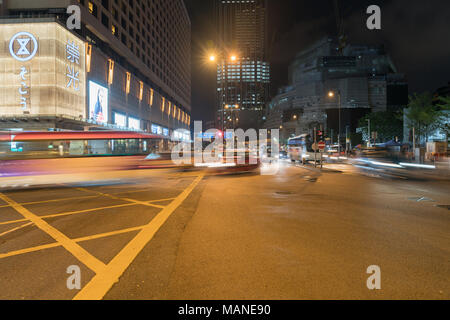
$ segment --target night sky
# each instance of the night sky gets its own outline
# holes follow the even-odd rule
[[[340,0],[341,6],[345,20],[345,31],[348,36],[348,42],[358,44],[384,44],[399,72],[407,75],[410,92],[434,91],[450,82],[450,0]],[[297,52],[324,36],[336,34],[336,21],[333,0],[269,0],[269,58],[272,70],[271,83],[273,94],[280,87],[288,84],[288,67]],[[213,120],[215,85],[215,67],[205,63],[208,41],[214,40],[213,0],[185,0],[192,21],[192,98],[193,120]],[[380,5],[382,12],[382,31],[369,31],[366,27],[367,14],[365,9],[372,4]]]

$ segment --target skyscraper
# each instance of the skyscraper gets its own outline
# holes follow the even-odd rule
[[[234,1],[216,0],[215,6],[217,29],[217,46],[221,57],[218,62],[217,71],[217,119],[222,128],[258,128],[262,122],[263,112],[269,95],[270,71],[267,54],[267,0],[258,0]]]

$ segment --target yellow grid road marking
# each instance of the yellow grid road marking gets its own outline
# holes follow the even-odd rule
[[[102,195],[98,194],[97,195],[89,196],[84,196],[74,197],[55,199],[38,201],[22,203],[18,203],[24,206],[28,205],[43,204],[45,203],[60,202],[71,200],[77,200],[98,198]],[[114,193],[111,193],[111,195],[129,194],[133,194],[147,192],[153,189],[151,188],[147,188],[144,190],[126,191]],[[159,200],[153,200],[156,202],[160,202],[169,200],[173,200],[175,198],[169,198],[171,199]],[[11,205],[8,204],[4,205],[0,205],[0,208],[11,207],[9,206]],[[79,190],[85,192],[89,191],[90,192],[94,192],[87,189],[83,190]],[[76,188],[77,190],[82,189],[80,188]]]
[[[165,208],[147,225],[140,231],[138,235],[123,248],[106,267],[101,273],[97,273],[90,281],[74,298],[74,300],[101,300],[106,294],[119,279],[120,277],[143,249],[172,214],[187,198],[204,177],[203,172],[170,204]]]
[[[83,213],[87,213],[91,212],[100,211],[107,209],[115,208],[133,206],[138,204],[130,203],[126,203],[128,204],[124,204],[112,206],[102,207],[90,209],[75,211],[56,214],[47,215],[43,216],[38,216],[42,219],[45,219],[58,217],[72,215]],[[0,225],[5,225],[20,222],[29,221],[26,219],[21,219],[17,220],[4,222],[1,222]]]
[[[102,196],[112,198],[110,199],[126,201],[136,204],[163,209],[166,207],[153,204],[148,202],[136,200],[134,199],[117,197],[111,194],[108,194],[97,191],[87,189],[83,188],[75,188],[82,191],[95,193]]]
[[[69,238],[64,234],[46,222],[41,218],[37,216],[16,202],[0,192],[0,199],[11,205],[11,207],[24,216],[28,220],[32,222],[40,229],[45,232],[58,242],[75,257],[93,271],[98,274],[105,269],[105,264],[93,256],[75,242]]]
[[[103,233],[89,236],[73,239],[72,240],[77,243],[82,242],[109,237],[121,234],[130,233],[130,232],[142,230],[144,226],[137,226],[139,227],[134,227],[115,231],[111,232]],[[40,251],[61,246],[61,243],[55,242],[54,243],[27,248],[9,252],[8,253],[0,254],[0,260],[8,257],[16,256],[28,253]]]
[[[128,203],[126,204],[117,205],[113,206],[101,207],[77,211],[67,212],[56,214],[47,215],[43,216],[38,216],[42,219],[45,219],[72,215],[91,212],[100,211],[107,209],[125,207],[139,205],[142,203]],[[29,221],[26,219],[20,219],[16,220],[13,220],[4,222],[0,222],[0,225],[5,225]],[[171,199],[150,200],[152,201],[145,202],[144,201],[145,205],[150,205],[152,203],[162,202],[167,201],[173,200],[176,198],[169,198]],[[154,207],[159,208],[164,208],[164,206],[151,205]]]
[[[28,223],[27,223],[23,225],[17,227],[7,231],[0,234],[0,238],[1,237],[14,232],[21,229],[31,225],[34,223],[30,222]],[[25,221],[27,221],[26,219]]]
[[[100,196],[96,195],[98,196],[89,196],[77,197],[65,198],[48,200],[31,202],[23,203],[19,203],[24,206],[27,205],[42,204],[46,203],[59,202],[71,200],[77,200],[94,198],[98,198]],[[2,205],[0,208],[10,207],[10,205]]]

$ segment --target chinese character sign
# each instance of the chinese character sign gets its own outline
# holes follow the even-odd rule
[[[80,61],[80,53],[79,46],[75,45],[76,42],[68,40],[66,46],[66,58],[69,64],[67,66],[67,88],[72,88],[76,91],[80,90],[80,85],[79,72],[77,69],[77,64],[79,67]]]

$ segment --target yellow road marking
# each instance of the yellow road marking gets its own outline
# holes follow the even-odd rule
[[[82,191],[95,193],[102,196],[112,198],[110,199],[126,201],[136,204],[163,209],[166,207],[153,204],[149,202],[136,200],[135,199],[125,198],[118,197],[111,194],[108,194],[97,191],[85,189],[86,188],[77,188],[77,189]]]
[[[147,225],[140,231],[138,235],[125,246],[106,267],[101,273],[97,273],[90,281],[74,298],[74,300],[101,300],[111,288],[118,281],[121,276],[142,250],[176,209],[184,202],[203,178],[205,174],[201,174],[170,204],[165,208]]]
[[[76,243],[81,242],[98,239],[109,237],[116,235],[142,230],[144,226],[139,226],[137,227],[130,228],[99,234],[93,235],[75,239],[71,239]],[[59,247],[62,245],[57,242],[49,244],[43,245],[9,252],[8,253],[0,254],[0,259],[24,254],[34,252],[40,251],[51,248]]]
[[[40,216],[40,218],[45,219],[72,215],[91,212],[100,211],[107,209],[117,208],[124,207],[133,206],[142,204],[145,205],[149,205],[153,203],[168,201],[176,199],[174,198],[168,198],[170,199],[165,199],[146,201],[142,203],[130,203],[118,205],[113,206],[101,207],[89,209],[77,211],[67,212],[42,216]],[[0,222],[0,225],[6,225],[11,224],[28,221],[27,219],[19,219],[17,220],[8,221],[4,222]],[[159,208],[163,208],[166,206],[150,205],[153,207]]]
[[[44,219],[52,218],[71,215],[86,213],[105,210],[106,209],[125,207],[137,205],[138,204],[132,203],[127,203],[125,204],[118,205],[112,206],[102,207],[90,209],[75,211],[56,214],[47,215],[43,216],[39,216],[39,218]],[[5,225],[20,222],[29,221],[26,219],[20,219],[18,220],[5,222],[1,222],[0,225]]]
[[[98,196],[91,196],[75,197],[65,198],[48,200],[31,202],[23,203],[19,203],[24,206],[29,205],[42,204],[46,203],[59,202],[71,200],[77,200],[94,198],[98,198],[100,196],[96,195]],[[11,206],[9,205],[2,205],[0,208],[9,207]]]
[[[18,203],[24,206],[31,205],[48,203],[59,202],[67,201],[71,200],[75,200],[90,199],[97,198],[101,195],[99,193],[98,195],[88,196],[73,197],[56,199],[47,200],[30,202],[22,203]],[[144,189],[146,190],[127,191],[115,193],[110,194],[112,195],[129,194],[133,194],[147,192],[153,189]],[[151,202],[161,202],[175,199],[171,198],[169,199],[155,200]],[[0,205],[0,208],[10,207],[9,203],[6,205]],[[80,190],[87,193],[87,191],[91,192],[90,190],[86,189],[84,190]]]
[[[93,271],[98,274],[105,269],[105,264],[93,256],[75,242],[69,238],[64,234],[46,222],[41,218],[37,216],[16,202],[0,192],[0,199],[11,205],[11,207],[24,216],[28,220],[32,222],[40,229],[45,232],[58,242],[75,257]]]
[[[4,236],[11,233],[26,227],[33,224],[34,223],[31,222],[27,223],[23,225],[17,227],[7,231],[0,234],[0,237]]]

